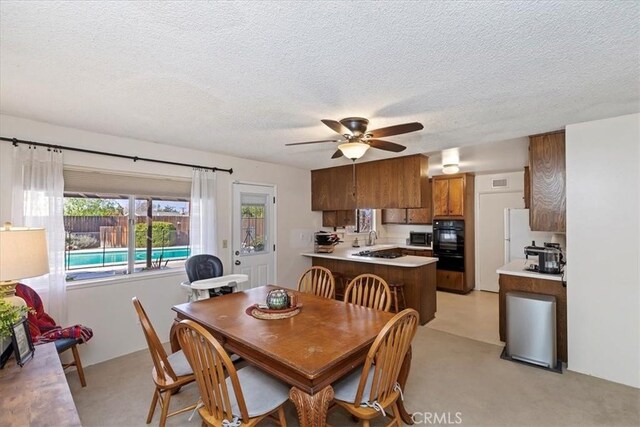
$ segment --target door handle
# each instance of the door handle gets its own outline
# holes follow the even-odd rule
[[[235,265],[241,265],[241,262],[238,260],[236,260],[235,263]]]

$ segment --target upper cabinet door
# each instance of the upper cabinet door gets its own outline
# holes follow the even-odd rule
[[[312,211],[323,211],[355,209],[355,205],[352,165],[316,170],[311,171]]]
[[[531,185],[530,226],[533,231],[566,232],[566,209],[565,134],[563,130],[562,132],[539,135],[530,137],[529,156],[529,168]]]
[[[382,209],[382,224],[405,224],[407,221],[407,209]]]
[[[449,179],[434,179],[432,183],[433,201],[433,216],[445,216],[449,215],[448,199],[449,187]]]
[[[464,177],[458,177],[456,178],[451,178],[447,181],[449,181],[448,192],[449,190],[449,202],[448,215],[453,216],[464,216],[464,206],[465,186]]]
[[[431,208],[413,208],[411,209],[407,209],[407,223],[412,224],[432,224],[431,212]]]

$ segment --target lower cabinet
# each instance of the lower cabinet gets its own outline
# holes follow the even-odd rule
[[[450,292],[466,294],[473,290],[473,282],[466,277],[464,272],[437,269],[437,289]]]
[[[465,287],[464,273],[456,271],[442,270],[439,269],[436,271],[437,287],[439,289],[457,292],[466,292]]]
[[[432,250],[422,250],[406,249],[402,249],[402,254],[405,255],[422,256],[427,257],[431,257],[434,255],[433,254]]]

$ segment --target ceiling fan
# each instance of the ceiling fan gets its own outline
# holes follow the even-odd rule
[[[400,152],[406,149],[405,146],[392,142],[379,139],[378,138],[408,133],[421,130],[425,127],[419,122],[414,122],[396,125],[367,131],[367,127],[369,123],[369,119],[358,117],[349,117],[338,121],[325,119],[321,120],[324,124],[336,132],[342,135],[343,139],[333,139],[303,142],[284,144],[288,146],[332,142],[339,142],[338,150],[333,154],[332,159],[338,158],[344,156],[354,161],[359,158],[371,147],[387,151],[396,152]]]

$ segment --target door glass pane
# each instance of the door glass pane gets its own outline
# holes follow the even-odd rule
[[[266,195],[248,194],[242,193],[241,198],[241,253],[246,255],[266,252],[268,248],[266,220]]]

